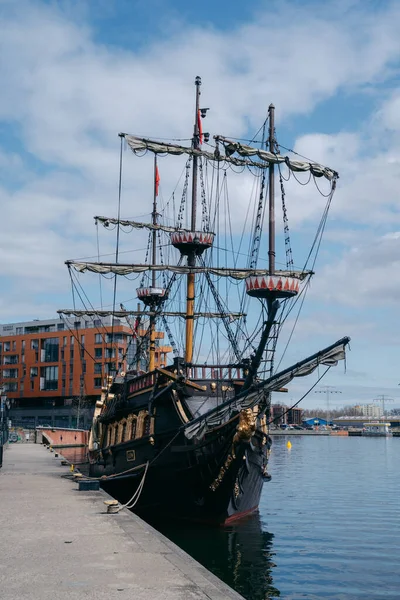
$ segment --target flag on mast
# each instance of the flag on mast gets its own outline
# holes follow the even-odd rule
[[[201,114],[199,109],[198,111],[198,123],[199,139],[199,143],[202,144],[203,142],[203,132],[202,127]]]
[[[156,166],[155,181],[155,191],[157,197],[158,195],[159,189],[160,177],[159,173],[158,166]]]

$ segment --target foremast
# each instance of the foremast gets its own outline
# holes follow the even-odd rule
[[[194,319],[195,297],[195,273],[188,273],[187,278],[187,292],[186,315],[185,350],[185,360],[186,364],[192,363],[193,356],[194,334]],[[196,231],[197,190],[198,162],[198,158],[195,153],[193,156],[192,179],[191,223],[191,231],[194,235]],[[195,80],[196,92],[194,130],[192,145],[193,149],[197,150],[200,145],[199,116],[199,107],[201,79],[198,75]],[[189,267],[195,267],[196,259],[195,247],[189,253],[187,259],[187,263]]]

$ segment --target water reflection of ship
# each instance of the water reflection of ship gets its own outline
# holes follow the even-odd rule
[[[249,600],[264,600],[280,596],[280,592],[273,584],[274,553],[273,548],[273,534],[263,530],[262,523],[258,512],[238,522],[222,528],[215,528],[196,525],[183,526],[178,523],[155,523],[158,529],[199,562],[239,593]]]

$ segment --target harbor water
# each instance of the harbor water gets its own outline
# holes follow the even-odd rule
[[[398,548],[400,536],[400,488],[399,465],[400,438],[379,438],[312,436],[275,437],[270,462],[271,482],[265,484],[258,513],[227,527],[217,529],[173,522],[155,524],[162,532],[214,573],[249,600],[258,600],[279,597],[289,600],[330,598],[352,600],[364,599],[400,598],[400,571],[398,559]],[[289,438],[293,446],[290,450],[285,447]]]

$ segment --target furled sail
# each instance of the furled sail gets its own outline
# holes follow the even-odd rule
[[[325,365],[329,367],[337,365],[339,360],[344,360],[346,355],[344,350],[351,340],[348,336],[338,341],[334,344],[275,375],[264,381],[253,386],[249,389],[247,393],[240,394],[234,398],[212,409],[203,415],[191,421],[185,428],[185,436],[189,439],[194,437],[201,438],[207,431],[224,422],[235,411],[239,411],[245,408],[251,408],[256,405],[265,394],[278,390],[286,385],[295,377],[302,377],[310,374],[317,369],[318,365]]]
[[[65,264],[73,267],[76,271],[81,272],[89,271],[94,273],[105,274],[111,273],[121,275],[126,275],[148,271],[168,271],[179,274],[197,273],[195,274],[207,273],[223,277],[228,277],[239,280],[243,280],[250,276],[262,277],[268,275],[270,271],[263,269],[248,269],[226,268],[220,268],[197,266],[192,267],[175,265],[158,265],[136,264],[111,263],[89,262],[84,262],[69,260]],[[302,281],[308,276],[312,274],[312,271],[302,271],[276,270],[274,275],[279,276],[296,278]]]
[[[162,231],[170,233],[178,231],[191,231],[186,229],[178,229],[177,227],[173,227],[160,224],[145,223],[124,219],[119,219],[111,217],[95,216],[94,218],[96,222],[101,222],[106,228],[111,224],[116,225],[118,224],[126,227],[130,226],[136,229],[147,229],[151,230]]]
[[[221,136],[215,136],[215,140],[222,143],[225,150],[225,154],[221,154],[217,146],[214,152],[211,152],[203,150],[171,143],[166,143],[130,135],[124,134],[126,141],[133,152],[143,151],[147,150],[157,154],[183,155],[182,154],[201,156],[209,160],[220,162],[226,162],[231,163],[236,166],[247,166],[259,168],[267,168],[273,164],[286,164],[289,169],[296,172],[303,171],[310,171],[315,177],[324,177],[329,180],[337,179],[338,175],[336,171],[313,162],[294,160],[282,155],[238,143]],[[258,161],[252,160],[252,157],[258,158]],[[239,157],[233,156],[239,153]]]
[[[154,316],[177,317],[186,318],[186,312],[158,311],[146,311],[108,310],[87,310],[65,309],[61,309],[56,312],[61,315],[79,317],[83,316],[94,317],[98,316],[99,317],[113,316],[119,318],[125,318],[131,316],[138,316],[147,317]],[[206,318],[226,318],[234,320],[247,316],[246,313],[230,312],[219,313],[215,312],[195,312],[194,315],[195,318],[201,317]]]

